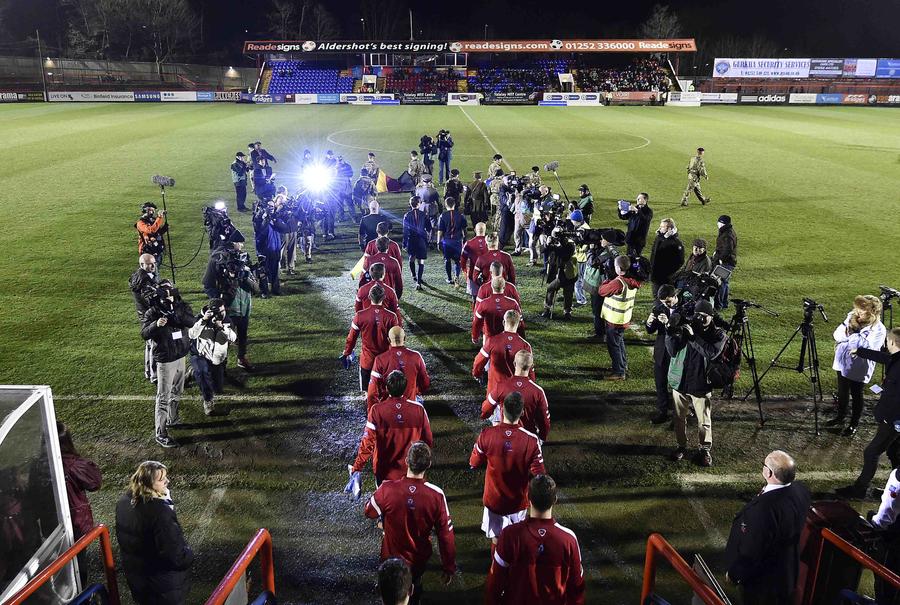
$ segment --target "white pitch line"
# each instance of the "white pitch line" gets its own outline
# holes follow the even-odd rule
[[[206,537],[213,518],[227,491],[227,487],[219,487],[213,489],[206,506],[198,522],[198,525],[191,535],[188,541],[194,549],[199,550]]]
[[[218,395],[216,401],[249,402],[312,402],[341,403],[357,401],[361,399],[362,395],[324,396],[278,395]],[[54,401],[121,401],[150,402],[155,401],[155,394],[139,395],[72,394],[66,395],[54,396]],[[431,401],[463,402],[468,401],[482,403],[471,396],[456,394],[436,394],[425,397],[426,402]],[[597,395],[562,397],[566,401],[588,401],[593,402],[597,400]],[[180,401],[200,401],[201,397],[183,397]],[[420,330],[416,324],[404,313],[405,320]],[[423,332],[420,334],[427,340],[434,342],[428,335]],[[649,395],[649,393],[636,393],[635,395]],[[440,349],[444,354],[450,354]]]
[[[738,474],[726,474],[722,475],[705,473],[690,473],[676,476],[680,484],[684,486],[713,485],[761,484],[762,480],[758,473]],[[846,480],[856,479],[858,471],[811,471],[798,474],[797,479],[805,482],[810,481]]]
[[[460,105],[459,107],[462,112],[466,117],[475,127],[484,139],[494,151],[496,154],[503,155],[500,151],[489,138],[486,134],[482,129],[466,111],[464,107]],[[512,170],[512,167],[506,159],[501,160],[506,165],[508,169]]]

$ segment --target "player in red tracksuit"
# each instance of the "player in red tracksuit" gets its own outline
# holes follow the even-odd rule
[[[393,312],[397,315],[398,322],[402,327],[402,318],[400,314],[398,299],[395,291],[383,281],[384,277],[384,263],[375,263],[369,269],[369,273],[371,280],[362,286],[357,291],[355,306],[355,311],[359,312],[370,306],[369,295],[371,288],[378,284],[385,290],[385,298],[383,302],[383,307]]]
[[[406,454],[411,444],[417,441],[423,441],[430,446],[434,443],[427,413],[422,405],[417,402],[404,399],[402,395],[406,387],[406,379],[402,372],[394,371],[387,377],[387,386],[390,397],[369,409],[364,431],[355,460],[350,469],[351,474],[361,471],[371,457],[376,486],[386,480],[401,479],[407,471]]]
[[[474,275],[474,280],[479,286],[490,279],[490,272],[489,267],[492,262],[500,262],[503,268],[503,275],[506,280],[514,284],[516,283],[516,275],[512,257],[506,252],[499,250],[499,239],[496,233],[491,233],[486,238],[486,244],[489,250],[478,257],[475,264]]]
[[[498,386],[501,381],[514,375],[515,366],[514,361],[515,355],[522,350],[532,351],[530,344],[517,333],[520,317],[516,311],[509,311],[503,316],[504,331],[486,340],[473,362],[472,376],[480,381],[487,366],[488,368],[487,392],[490,392]],[[532,367],[529,377],[534,380],[534,371]]]
[[[400,326],[392,328],[388,334],[390,349],[376,357],[372,370],[367,395],[367,409],[389,397],[386,384],[386,378],[393,370],[399,370],[406,376],[407,382],[406,389],[403,394],[404,399],[412,400],[425,393],[430,386],[430,378],[421,354],[405,347],[405,332]]]
[[[486,605],[583,605],[585,601],[585,587],[580,549],[575,533],[556,522],[552,515],[552,508],[557,502],[557,486],[549,475],[537,475],[529,483],[529,516],[524,521],[508,527],[502,531],[493,554],[492,566],[487,580],[485,599]]]
[[[501,424],[483,429],[473,448],[469,463],[473,469],[486,465],[483,500],[485,506],[481,528],[494,545],[503,528],[523,520],[527,513],[527,487],[531,477],[545,472],[540,442],[537,436],[523,428],[519,422],[523,409],[522,397],[514,392],[505,399]]]
[[[466,272],[467,282],[467,293],[474,299],[478,291],[478,284],[475,280],[475,265],[479,257],[487,251],[487,247],[485,235],[487,226],[483,223],[477,223],[474,228],[475,236],[464,244],[460,259],[461,271]]]
[[[514,355],[515,372],[514,376],[504,379],[492,390],[488,394],[482,405],[481,419],[491,419],[492,423],[496,425],[500,422],[504,398],[511,393],[518,392],[522,397],[524,406],[521,422],[525,429],[536,434],[544,442],[548,439],[550,428],[550,416],[547,398],[544,390],[529,377],[533,372],[533,354],[527,350],[520,350]]]
[[[390,223],[386,221],[378,223],[376,230],[377,237],[366,244],[364,252],[364,257],[373,256],[378,253],[377,240],[383,237],[388,237],[390,230]],[[388,238],[389,242],[387,252],[402,265],[402,252],[399,245],[394,241]]]
[[[490,273],[490,279],[486,280],[479,288],[475,301],[476,304],[488,297],[493,293],[491,280],[496,277],[504,277],[502,263],[495,261],[489,265]],[[516,286],[507,280],[502,295],[515,299],[521,305],[520,296]]]
[[[397,315],[382,306],[385,295],[385,290],[381,286],[377,285],[370,289],[369,294],[370,306],[354,315],[341,358],[345,361],[355,348],[358,337],[362,334],[362,348],[359,360],[360,384],[360,391],[367,391],[371,372],[375,358],[389,348],[388,331],[393,327],[399,325],[399,320]]]
[[[401,558],[409,564],[413,579],[413,591],[409,603],[419,603],[422,595],[421,579],[432,553],[431,532],[436,532],[443,570],[443,583],[448,584],[456,571],[456,549],[452,522],[445,495],[441,489],[425,480],[425,473],[432,464],[432,456],[429,446],[420,441],[412,444],[406,457],[407,469],[406,476],[396,480],[388,480],[381,484],[365,506],[365,515],[370,518],[378,518],[384,532],[381,549],[381,560],[393,557]]]
[[[361,274],[359,284],[361,288],[371,277],[369,270],[374,264],[379,263],[384,264],[385,270],[384,281],[395,290],[398,299],[402,298],[403,288],[402,267],[396,259],[388,253],[388,243],[391,241],[386,238],[380,238],[376,240],[378,248],[378,252],[374,255],[365,257],[363,264],[364,272]]]
[[[505,313],[511,310],[515,311],[521,315],[521,309],[519,303],[515,300],[502,294],[505,287],[505,280],[501,277],[496,277],[491,281],[492,291],[491,296],[476,304],[473,313],[471,337],[473,344],[477,344],[480,339],[484,343],[488,338],[502,332]],[[520,320],[518,327],[518,333],[524,337],[525,333],[524,321]]]

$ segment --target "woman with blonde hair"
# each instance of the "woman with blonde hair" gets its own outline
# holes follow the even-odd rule
[[[837,373],[838,390],[837,395],[837,415],[826,423],[826,426],[842,426],[846,415],[848,402],[852,397],[852,410],[849,424],[842,430],[842,435],[851,436],[856,433],[864,405],[863,394],[863,386],[871,380],[875,366],[875,362],[851,355],[851,351],[862,348],[880,350],[885,341],[886,329],[880,319],[883,304],[877,297],[870,295],[859,295],[854,300],[854,307],[834,332],[834,339],[836,343],[833,368]]]
[[[118,502],[116,510],[116,533],[119,544],[125,576],[133,598],[138,605],[179,605],[185,602],[189,589],[189,580],[187,571],[193,562],[193,552],[186,542],[176,515],[169,487],[169,479],[165,465],[155,461],[145,461],[140,464],[130,479],[128,488]]]

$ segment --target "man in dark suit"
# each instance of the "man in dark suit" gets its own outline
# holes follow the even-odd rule
[[[810,505],[810,494],[805,485],[794,482],[796,472],[794,460],[785,452],[776,449],[766,457],[762,471],[766,484],[757,496],[746,505],[734,519],[726,549],[728,567],[727,578],[741,587],[744,605],[788,605],[792,604],[799,566],[799,540]]]

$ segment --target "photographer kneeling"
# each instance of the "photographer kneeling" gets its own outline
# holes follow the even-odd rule
[[[191,365],[194,371],[194,376],[202,393],[204,412],[207,416],[216,415],[227,415],[227,408],[216,409],[214,401],[215,394],[221,394],[224,385],[225,367],[227,362],[228,344],[237,340],[237,336],[226,313],[225,305],[222,299],[214,298],[202,309],[201,314],[188,332],[191,342]]]
[[[711,419],[711,403],[712,387],[708,378],[708,365],[721,354],[727,339],[725,331],[714,324],[715,311],[711,303],[702,299],[694,305],[694,314],[687,323],[683,323],[683,318],[673,315],[670,319],[670,325],[666,341],[666,349],[672,358],[669,367],[669,384],[672,388],[676,414],[674,426],[678,446],[671,456],[673,461],[681,461],[687,453],[687,443],[686,428],[688,411],[692,405],[698,421],[698,464],[705,467],[713,465],[710,451],[712,442]]]
[[[571,316],[575,286],[578,276],[577,262],[575,258],[575,244],[567,238],[561,236],[562,228],[556,227],[552,231],[546,247],[547,261],[546,270],[547,288],[544,309],[540,316],[547,318],[552,318],[552,311],[558,291],[562,288],[564,309],[563,320],[570,320]]]

